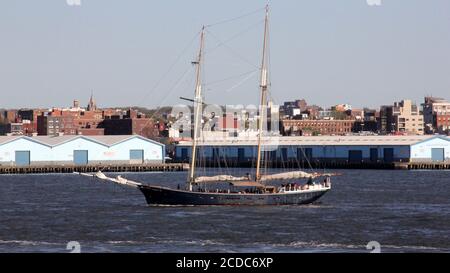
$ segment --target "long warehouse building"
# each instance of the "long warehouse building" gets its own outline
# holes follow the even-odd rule
[[[417,162],[450,162],[450,137],[431,134],[430,136],[324,136],[272,137],[264,140],[266,147],[265,157],[267,161],[287,162],[304,161],[372,163]],[[240,163],[251,162],[256,156],[257,139],[231,138],[199,141],[199,154],[204,160],[212,162],[227,161],[233,163]],[[182,142],[175,147],[175,162],[188,162],[191,154],[191,142]]]
[[[164,163],[165,155],[165,145],[137,135],[115,136],[100,136],[65,135],[61,136],[38,136],[34,137],[20,136],[0,136],[0,166],[21,166],[62,165],[66,166],[75,165],[92,165],[125,164]]]

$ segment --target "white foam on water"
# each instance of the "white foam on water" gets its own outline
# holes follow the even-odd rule
[[[287,244],[267,244],[276,247],[286,247],[303,248],[307,247],[308,248],[331,249],[353,249],[351,250],[359,249],[363,251],[367,251],[366,245],[349,244],[333,243],[323,243],[311,241],[312,242],[297,241]],[[385,245],[381,244],[381,249],[392,250],[392,249],[399,250],[418,250],[441,251],[448,251],[448,249],[439,248],[435,247],[422,246],[406,245]]]
[[[35,241],[19,240],[0,240],[0,244],[16,244],[25,246],[29,246],[48,245],[66,245],[63,243],[55,243],[39,241]]]
[[[148,242],[137,241],[133,241],[129,240],[131,241],[107,241],[106,243],[115,245],[118,244],[116,245],[127,244],[131,244],[136,245],[145,244]]]

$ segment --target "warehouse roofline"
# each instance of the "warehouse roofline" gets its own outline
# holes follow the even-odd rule
[[[164,147],[165,145],[156,141],[143,137],[139,135],[119,135],[97,136],[71,135],[66,135],[62,136],[38,136],[34,137],[22,136],[0,136],[0,146],[20,139],[24,139],[43,145],[50,147],[56,147],[77,139],[83,139],[94,142],[101,145],[108,147],[114,146],[131,139],[136,138]]]
[[[440,135],[426,135],[424,136],[295,136],[271,138],[263,138],[264,145],[270,145],[287,146],[291,145],[312,146],[327,146],[331,145],[338,146],[378,146],[382,145],[403,146],[409,146],[438,138],[445,140],[450,141],[450,138]],[[253,146],[257,145],[257,138],[238,138],[212,139],[199,140],[198,146],[215,146],[219,145],[232,146]],[[180,142],[179,146],[190,146],[191,142]]]
[[[411,144],[414,145],[416,145],[421,144],[430,140],[435,139],[440,139],[450,142],[450,137],[448,137],[441,135],[436,135],[431,138],[420,141],[416,143]]]

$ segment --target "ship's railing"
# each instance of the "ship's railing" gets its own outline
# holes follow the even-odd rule
[[[279,193],[290,192],[297,192],[314,190],[327,189],[331,188],[331,183],[327,182],[325,183],[316,184],[310,185],[291,185],[280,187],[278,191]]]

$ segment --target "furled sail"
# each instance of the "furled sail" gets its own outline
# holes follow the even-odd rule
[[[237,177],[229,175],[217,175],[219,176],[215,176],[207,177],[208,176],[201,177],[197,177],[195,180],[196,183],[200,183],[217,182],[224,182],[243,181],[248,181],[249,179],[249,177],[247,176]]]
[[[230,184],[236,187],[252,187],[261,188],[265,188],[266,186],[258,182],[252,181],[239,181],[235,182],[231,182]]]
[[[289,172],[274,174],[265,175],[261,175],[260,181],[282,180],[288,180],[306,178],[313,178],[317,176],[316,174],[311,174],[306,172],[300,171],[295,171],[293,172]]]

